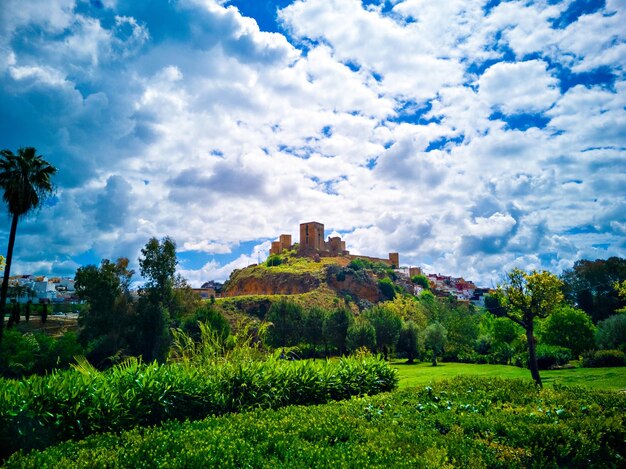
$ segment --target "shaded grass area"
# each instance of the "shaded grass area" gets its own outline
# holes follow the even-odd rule
[[[432,367],[430,363],[423,363],[408,365],[401,361],[394,361],[393,366],[398,369],[399,383],[400,388],[426,385],[459,376],[494,377],[514,379],[521,379],[531,381],[530,373],[528,369],[511,366],[501,365],[454,363],[439,363],[437,367]],[[626,367],[602,368],[586,368],[576,367],[567,369],[541,371],[540,373],[544,386],[564,385],[573,386],[581,386],[592,389],[605,390],[626,390]]]
[[[40,453],[34,452],[27,456],[15,454],[8,462],[7,467],[254,467],[379,468],[398,467],[467,468],[494,467],[622,467],[626,456],[625,437],[626,395],[622,393],[558,387],[539,390],[529,381],[492,378],[464,377],[415,388],[312,407],[293,406],[271,411],[255,411],[205,419],[200,422],[171,422],[162,427],[135,429],[127,432],[94,436],[80,442],[67,442]]]

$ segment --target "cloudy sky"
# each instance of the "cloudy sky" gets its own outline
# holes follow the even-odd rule
[[[429,272],[463,276],[488,287],[512,267],[560,272],[577,260],[626,255],[626,1],[370,0],[188,0],[152,1],[2,0],[0,15],[0,147],[13,150],[30,145],[58,168],[56,196],[42,210],[20,221],[12,272],[72,275],[78,266],[124,255],[135,261],[148,238],[169,235],[177,242],[181,273],[195,286],[209,279],[226,279],[232,270],[266,258],[270,242],[283,232],[297,235],[301,221],[324,222],[328,234],[340,233],[351,252],[379,256],[398,250],[403,265],[420,265]],[[6,252],[9,219],[4,204],[0,209],[0,252]]]

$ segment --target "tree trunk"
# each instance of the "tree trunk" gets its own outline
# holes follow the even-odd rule
[[[432,366],[437,366],[437,362],[436,355],[435,351],[433,350]]]
[[[4,322],[5,310],[10,272],[13,250],[15,241],[18,218],[18,214],[14,214],[12,220],[9,238],[6,260],[4,275],[4,280],[1,288],[0,297],[0,342],[2,339]]]
[[[526,334],[528,343],[529,359],[529,366],[531,373],[532,378],[539,387],[542,387],[542,382],[539,373],[537,361],[536,350],[536,346],[533,331],[532,319],[527,329]]]

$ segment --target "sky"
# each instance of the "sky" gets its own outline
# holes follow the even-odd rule
[[[55,194],[44,207],[19,221],[12,273],[72,275],[79,266],[125,256],[136,266],[141,249],[151,237],[170,236],[177,244],[179,273],[195,287],[209,280],[226,280],[232,270],[265,260],[272,240],[286,232],[298,237],[300,222],[324,222],[327,235],[341,235],[351,253],[383,257],[398,251],[402,265],[423,267],[427,272],[466,277],[484,286],[496,285],[512,267],[560,272],[579,260],[626,256],[626,1],[368,0],[180,0],[160,1],[112,0],[2,0],[0,11],[0,147],[12,150],[31,145],[58,169]],[[0,252],[6,253],[10,220],[5,204],[0,205]]]

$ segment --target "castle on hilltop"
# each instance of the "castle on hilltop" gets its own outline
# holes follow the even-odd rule
[[[329,237],[327,241],[324,238],[324,224],[317,222],[300,223],[300,241],[298,247],[298,255],[315,258],[318,257],[335,257],[340,256],[352,258],[358,258],[367,259],[376,262],[383,262],[395,268],[399,267],[399,253],[389,253],[389,259],[372,258],[367,256],[353,255],[346,249],[346,243],[339,236],[333,237]],[[280,254],[284,251],[295,249],[292,243],[292,236],[289,234],[281,234],[278,241],[271,242],[270,256]]]

